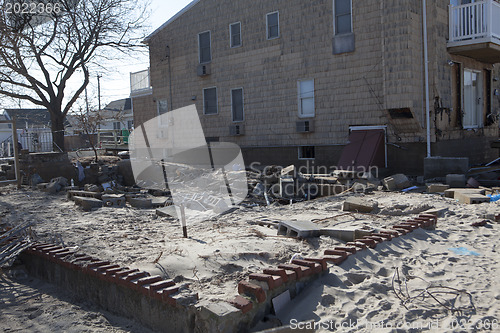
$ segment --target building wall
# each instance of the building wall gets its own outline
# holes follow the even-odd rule
[[[354,2],[353,15],[353,27],[356,51],[333,55],[333,0],[277,0],[255,1],[202,0],[155,35],[149,40],[150,52],[152,95],[133,98],[135,127],[157,115],[156,104],[159,99],[167,99],[170,106],[175,109],[192,104],[196,104],[206,136],[236,143],[243,147],[249,157],[272,163],[278,156],[287,163],[303,163],[297,159],[297,146],[306,145],[316,146],[316,162],[332,165],[337,162],[341,152],[341,146],[347,144],[350,125],[388,125],[387,137],[388,143],[411,147],[416,151],[414,158],[425,156],[425,118],[422,28],[422,9],[420,0],[366,0],[361,6]],[[476,131],[464,131],[457,124],[457,110],[441,111],[453,108],[453,68],[446,63],[450,59],[470,67],[493,69],[498,77],[498,68],[469,59],[450,55],[446,49],[448,29],[448,2],[428,4],[430,94],[431,108],[432,142],[498,136],[498,124]],[[314,133],[298,134],[294,126],[298,118],[297,82],[301,79],[315,79],[315,102]],[[229,136],[229,126],[233,124],[231,117],[231,89],[243,87],[244,92],[245,136]],[[210,64],[210,76],[197,77],[198,55],[198,33],[211,30],[212,60]],[[219,114],[215,115],[203,115],[203,88],[217,87]],[[279,11],[280,37],[272,40],[266,40],[266,13]],[[234,49],[229,47],[229,24],[241,21],[242,46]],[[409,109],[414,118],[391,119],[389,109]],[[388,149],[389,161],[397,161],[403,149]],[[498,111],[499,105],[495,98],[493,108]]]

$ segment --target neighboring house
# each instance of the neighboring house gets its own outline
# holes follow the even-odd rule
[[[4,109],[3,115],[7,120],[11,120],[15,119],[16,126],[18,134],[18,141],[20,142],[23,149],[27,149],[31,152],[49,152],[53,150],[53,146],[51,126],[51,120],[50,113],[45,109]],[[65,127],[70,127],[71,125],[65,120]]]
[[[134,119],[131,100],[132,99],[128,98],[117,100],[112,102],[107,105],[100,112],[102,120],[100,124],[100,130],[121,130],[125,129],[129,130],[133,129]]]
[[[208,141],[232,141],[241,146],[247,164],[254,162],[283,165],[313,163],[317,166],[360,164],[359,159],[378,165],[413,173],[421,173],[426,152],[427,134],[422,0],[395,1],[303,0],[195,0],[146,38],[150,53],[150,70],[131,74],[131,91],[136,127],[159,114],[195,103]],[[490,141],[498,138],[500,71],[494,64],[500,62],[500,3],[490,0],[478,2],[453,0],[449,3],[445,1],[428,1],[427,15],[431,151],[433,156],[468,156],[473,164],[498,158],[498,151],[490,148]]]

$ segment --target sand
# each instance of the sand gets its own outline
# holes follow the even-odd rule
[[[465,205],[439,195],[379,192],[369,195],[357,195],[379,202],[379,211],[374,214],[347,213],[340,210],[346,196],[325,198],[291,205],[243,207],[233,212],[188,227],[189,238],[184,240],[178,221],[172,218],[157,217],[154,210],[140,210],[132,208],[104,208],[90,212],[82,212],[62,194],[53,195],[31,190],[18,190],[8,187],[0,198],[0,213],[3,222],[18,223],[26,221],[36,222],[34,228],[41,241],[63,242],[65,246],[77,247],[84,253],[122,265],[146,270],[188,285],[204,300],[229,300],[237,294],[237,283],[251,274],[287,261],[296,253],[303,256],[319,256],[324,250],[342,244],[338,240],[325,236],[304,240],[278,236],[274,226],[278,221],[297,220],[315,221],[324,227],[386,227],[415,216],[430,208],[447,209],[434,231],[420,230],[352,256],[340,266],[331,266],[329,274],[313,283],[289,304],[289,308],[268,323],[294,324],[300,321],[313,320],[322,324],[317,327],[326,332],[331,325],[358,326],[341,329],[349,332],[396,331],[407,332],[414,324],[426,331],[464,331],[453,326],[460,319],[466,328],[493,325],[500,320],[500,286],[498,254],[496,250],[500,225],[492,221],[485,227],[473,228],[470,224],[499,213],[498,203]],[[0,323],[15,321],[17,312],[20,319],[25,314],[23,308],[9,310],[11,315],[0,314]],[[456,254],[449,249],[463,247],[480,255]],[[403,307],[401,299],[407,299],[405,277],[410,297],[423,293],[428,296],[408,300]],[[402,294],[398,282],[392,283],[396,268],[400,275]],[[85,323],[85,316],[77,317],[75,325]],[[102,328],[92,327],[86,331],[95,332]],[[459,295],[452,309],[450,301]],[[437,300],[427,293],[425,287]],[[455,292],[446,294],[437,292]]]

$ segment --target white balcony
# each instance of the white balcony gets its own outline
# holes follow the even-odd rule
[[[130,73],[131,97],[135,97],[139,96],[148,95],[152,93],[152,89],[150,79],[150,73],[149,68],[135,73]]]
[[[463,55],[483,62],[492,63],[500,63],[500,3],[493,0],[485,0],[457,6],[450,5],[449,10],[449,32],[448,51],[453,54]]]

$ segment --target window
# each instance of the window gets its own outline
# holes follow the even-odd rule
[[[241,46],[242,42],[241,41],[241,24],[242,23],[238,22],[230,25],[230,47],[232,47],[232,48]]]
[[[315,113],[314,90],[314,80],[299,80],[298,83],[298,103],[299,117],[314,117]]]
[[[119,122],[113,122],[113,129],[116,130],[120,130],[121,128],[121,123]]]
[[[207,88],[203,89],[203,96],[204,114],[207,115],[211,115],[218,114],[217,97],[217,91],[215,87],[211,88]]]
[[[334,0],[334,34],[336,35],[348,33],[352,33],[352,7],[351,0]]]
[[[157,107],[157,112],[159,121],[159,125],[163,127],[167,126],[167,117],[160,117],[165,114],[169,111],[168,106],[168,101],[165,99],[161,100],[158,100]]]
[[[278,12],[275,12],[267,14],[267,20],[266,24],[267,28],[267,39],[271,39],[278,38],[279,36],[279,14]]]
[[[303,147],[298,147],[298,158],[302,160],[311,159],[315,159],[315,147],[313,146],[301,146]]]
[[[463,128],[477,128],[482,126],[483,100],[483,91],[481,81],[482,77],[481,72],[465,69],[464,68],[463,85]]]
[[[211,61],[211,44],[210,31],[205,32],[201,33],[198,35],[199,47],[199,62],[202,63],[207,63]]]
[[[231,94],[232,118],[233,122],[239,122],[244,120],[243,94],[243,89],[241,88],[236,88],[238,89],[231,89]]]
[[[128,130],[132,130],[133,128],[133,120],[128,120],[127,125]]]

